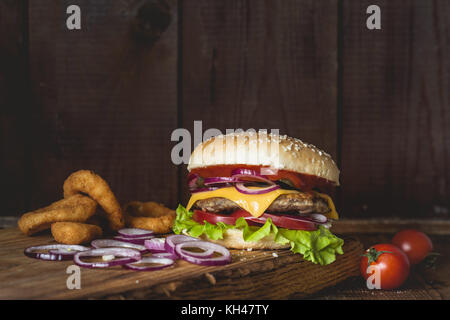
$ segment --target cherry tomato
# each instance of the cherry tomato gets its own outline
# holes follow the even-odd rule
[[[414,265],[422,261],[428,254],[432,250],[433,246],[431,240],[427,235],[422,232],[412,229],[399,231],[392,239],[392,243],[401,249],[407,256],[411,264]]]
[[[367,250],[361,260],[360,265],[360,269],[361,273],[366,280],[377,271],[375,271],[368,273],[368,265],[372,266],[376,266],[378,271],[380,272],[379,277],[380,288],[383,289],[388,290],[397,288],[402,285],[409,275],[410,264],[406,254],[397,247],[391,244],[377,244]]]

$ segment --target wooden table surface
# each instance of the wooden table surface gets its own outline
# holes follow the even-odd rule
[[[344,237],[344,254],[338,256],[334,263],[326,266],[317,265],[304,260],[298,255],[286,250],[231,250],[232,263],[222,266],[200,266],[178,259],[174,266],[153,272],[137,272],[117,267],[102,269],[79,269],[81,288],[69,290],[66,284],[68,280],[67,268],[74,264],[72,260],[66,261],[44,261],[27,257],[23,253],[25,247],[54,243],[50,234],[45,233],[29,237],[24,235],[16,228],[7,228],[0,231],[0,284],[0,299],[202,299],[287,299],[293,296],[305,297],[326,287],[335,285],[359,273],[359,258],[363,251],[362,244],[355,239]]]
[[[413,267],[410,276],[406,282],[401,288],[392,291],[370,290],[366,288],[364,280],[359,276],[355,276],[343,281],[338,284],[309,295],[305,297],[304,293],[296,295],[295,293],[289,295],[288,299],[297,299],[301,298],[312,299],[337,299],[341,300],[362,299],[374,300],[383,299],[416,299],[420,300],[433,299],[437,300],[442,299],[450,299],[450,249],[449,245],[450,235],[446,234],[447,226],[436,229],[436,226],[424,226],[429,233],[439,233],[430,235],[434,245],[434,251],[441,254],[437,261],[434,269],[426,269],[421,266]],[[356,227],[353,225],[349,227],[346,225],[335,226],[341,233],[345,232],[345,236],[359,240],[365,248],[377,243],[389,242],[393,235],[392,231],[396,229],[391,223],[392,228],[382,228],[388,232],[381,232],[379,228],[375,226],[361,228],[359,222]],[[256,264],[260,264],[267,255],[256,253],[258,257]],[[0,266],[3,270],[6,268],[17,268],[17,266],[6,266],[4,262],[0,262]],[[244,255],[251,257],[255,255],[255,253],[245,251]],[[355,233],[354,230],[366,230],[371,233]],[[136,283],[136,287],[142,286],[142,283]],[[112,298],[120,298],[123,296],[117,295]],[[409,227],[402,223],[402,228]],[[285,259],[282,252],[281,257]],[[1,280],[4,282],[7,278]],[[212,278],[207,281],[213,281]],[[170,291],[171,288],[165,288]],[[43,237],[40,241],[44,241]],[[241,274],[243,269],[240,269]]]
[[[413,267],[409,277],[406,282],[401,288],[392,291],[374,290],[366,289],[364,280],[360,277],[353,278],[343,282],[334,287],[323,290],[309,297],[311,299],[328,299],[351,300],[355,299],[374,300],[397,299],[405,300],[433,300],[450,299],[450,249],[449,245],[450,235],[430,235],[434,246],[434,251],[441,254],[438,259],[434,269],[426,269],[421,266]],[[378,243],[389,243],[392,238],[393,234],[387,233],[380,233],[376,234],[352,234],[352,236],[358,239],[366,248]]]

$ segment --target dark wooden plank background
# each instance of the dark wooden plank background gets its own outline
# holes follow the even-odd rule
[[[50,1],[29,2],[31,80],[35,97],[33,132],[40,132],[34,137],[33,146],[32,206],[37,207],[61,197],[63,180],[70,172],[82,168],[89,168],[97,172],[107,180],[121,202],[139,199],[159,199],[174,206],[177,201],[177,169],[170,162],[170,133],[177,124],[177,9],[176,2],[171,3],[172,22],[160,40],[153,45],[144,39],[138,39],[133,27],[138,22],[135,1],[110,2],[106,1]],[[65,10],[69,4],[78,4],[82,10],[83,28],[78,31],[68,31],[65,24]]]
[[[341,154],[343,210],[346,216],[367,218],[381,216],[426,217],[449,217],[450,198],[450,1],[376,1],[382,9],[382,30],[369,32],[365,28],[365,17],[361,14],[373,1],[343,1],[343,19],[342,86],[343,90],[342,127],[342,150]]]
[[[185,166],[178,168],[170,160],[170,152],[175,143],[170,141],[170,133],[179,126],[193,131],[193,120],[203,120],[203,128],[278,128],[284,133],[302,138],[323,148],[333,155],[342,168],[342,188],[338,198],[343,217],[356,218],[392,217],[409,218],[448,218],[450,206],[450,103],[449,99],[450,69],[450,4],[447,0],[425,1],[377,1],[382,10],[382,30],[370,31],[365,28],[367,1],[328,0],[244,1],[149,0],[143,1],[126,0],[114,2],[86,0],[66,1],[20,1],[0,2],[0,94],[2,135],[0,216],[14,216],[60,198],[63,180],[71,171],[81,168],[92,168],[108,180],[121,201],[155,199],[173,206],[186,198],[184,186]],[[170,23],[157,42],[151,41],[147,27],[159,24],[143,6],[169,7]],[[69,31],[65,28],[66,6],[76,4],[82,8],[82,31]]]
[[[1,126],[0,185],[1,191],[0,199],[2,204],[1,215],[17,215],[29,208],[30,187],[29,182],[30,167],[29,150],[30,143],[29,138],[30,114],[31,110],[29,85],[28,56],[27,51],[28,47],[27,30],[27,1],[17,0],[19,1],[0,1],[0,8],[0,120]]]
[[[240,128],[268,129],[279,128],[282,133],[302,138],[325,149],[336,157],[337,153],[336,118],[337,37],[334,27],[337,23],[337,4],[336,0],[318,1],[258,1],[221,1],[183,1],[182,110],[183,126],[193,132],[194,120],[203,120],[203,128],[217,128],[223,132],[227,129]],[[185,187],[182,200],[187,201],[189,195]]]

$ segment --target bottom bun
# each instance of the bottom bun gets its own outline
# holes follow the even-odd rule
[[[290,248],[290,243],[284,245],[274,242],[274,235],[272,234],[261,239],[255,242],[248,242],[243,239],[243,234],[242,230],[236,229],[229,229],[225,230],[223,239],[215,240],[211,240],[205,235],[200,236],[201,239],[219,244],[228,248],[233,249],[279,249]]]

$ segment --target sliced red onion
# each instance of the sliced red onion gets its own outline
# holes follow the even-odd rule
[[[73,259],[73,257],[77,252],[90,250],[91,248],[85,246],[77,245],[67,245],[67,247],[61,247],[57,249],[53,249],[49,250],[49,253],[54,254],[58,254],[66,257],[66,259]]]
[[[141,259],[141,255],[139,251],[129,248],[100,248],[86,251],[78,252],[74,257],[74,262],[79,266],[89,268],[105,268],[119,265],[123,265],[138,261]],[[104,262],[85,262],[80,259],[82,257],[99,257],[101,256],[109,256],[120,257],[120,259],[111,260]]]
[[[241,181],[252,181],[263,182],[267,183],[271,185],[275,184],[275,182],[260,174],[255,171],[257,170],[245,169],[234,169],[231,173],[232,178],[238,179]]]
[[[92,240],[91,245],[95,248],[112,248],[110,247],[116,248],[120,247],[121,248],[128,248],[137,250],[141,252],[147,252],[147,248],[145,248],[145,246],[137,244],[121,241],[110,239],[98,239],[93,241]]]
[[[213,243],[205,241],[188,241],[179,243],[175,247],[175,251],[178,256],[182,259],[191,263],[207,266],[212,266],[223,265],[227,264],[231,262],[231,255],[228,249],[220,245]],[[207,258],[203,257],[195,257],[190,254],[191,252],[186,251],[184,248],[196,248],[203,249],[205,252],[209,250],[220,253],[222,255],[218,257],[211,257]]]
[[[266,193],[271,192],[280,188],[280,186],[275,184],[272,185],[267,187],[254,189],[249,188],[244,185],[246,184],[239,182],[241,183],[236,183],[235,186],[236,190],[244,194],[262,194]]]
[[[190,189],[194,189],[198,187],[197,182],[200,177],[198,174],[191,174],[193,173],[189,174],[187,180],[188,186]]]
[[[176,255],[175,250],[175,246],[180,243],[190,241],[200,241],[200,239],[184,235],[172,235],[167,237],[164,246],[165,250],[170,253]]]
[[[153,238],[155,239],[146,240],[145,243],[145,247],[151,251],[149,252],[156,253],[166,253],[168,254],[176,257],[177,256],[173,253],[167,252],[167,250],[165,247],[165,243],[166,239],[164,238]],[[210,250],[206,250],[201,252],[186,251],[186,254],[190,255],[194,257],[211,257],[214,253],[214,251]],[[184,241],[198,241],[199,239],[186,236],[183,236],[183,238],[177,237],[177,239],[181,239]]]
[[[322,214],[314,213],[310,215],[310,218],[316,223],[323,224],[327,222],[328,220],[326,216]]]
[[[145,257],[140,260],[139,261],[124,265],[123,267],[129,269],[137,271],[153,271],[165,268],[170,266],[174,264],[175,261],[172,259],[160,257],[156,257],[153,256],[149,257]],[[139,266],[139,264],[143,264],[144,263],[150,263],[159,264],[155,266]]]
[[[178,258],[178,256],[177,255],[166,252],[154,252],[156,253],[152,253],[152,257],[165,258],[171,259],[173,260],[177,260]]]
[[[206,186],[222,184],[227,184],[235,182],[238,182],[238,180],[232,177],[212,177],[210,178],[205,178],[204,181],[204,185]]]
[[[321,214],[315,213],[311,214],[297,216],[293,215],[281,215],[291,217],[297,219],[302,219],[304,220],[313,222],[317,224],[324,224],[328,222],[328,221],[327,217]]]
[[[73,259],[73,255],[78,252],[85,251],[89,250],[90,248],[78,245],[52,244],[54,245],[47,245],[35,246],[29,247],[24,250],[24,254],[29,257],[43,260],[54,261],[69,260]],[[41,250],[48,250],[48,252],[43,253],[35,252]]]
[[[139,238],[146,237],[154,235],[154,232],[150,230],[141,229],[137,228],[123,228],[125,229],[120,229],[118,232],[119,235],[125,238]]]
[[[153,253],[156,252],[166,252],[165,245],[165,238],[152,238],[154,239],[145,240],[143,245]]]
[[[116,236],[115,235],[114,240],[126,242],[134,244],[143,245],[144,245],[145,240],[148,240],[154,238],[154,236],[143,237],[135,238],[127,238],[120,236]]]
[[[265,176],[260,174],[255,170],[247,169],[234,169],[231,173],[231,177],[214,177],[204,178],[202,184],[206,187],[199,187],[197,180],[202,178],[196,174],[192,174],[188,176],[188,185],[191,193],[210,191],[229,186],[235,183],[262,182],[270,185],[271,186],[276,184],[275,182],[269,179]],[[272,191],[261,191],[260,193],[256,193],[251,191],[246,190],[242,183],[240,189],[243,190],[243,193],[252,194],[259,194]]]
[[[196,252],[188,250],[183,249],[184,254],[195,258],[211,258],[214,254],[214,250],[210,249],[207,249],[199,248],[203,251],[199,252]],[[194,246],[191,248],[196,248],[199,249],[198,247]],[[196,243],[198,241],[193,241],[193,243]],[[188,247],[190,248],[192,247]]]

